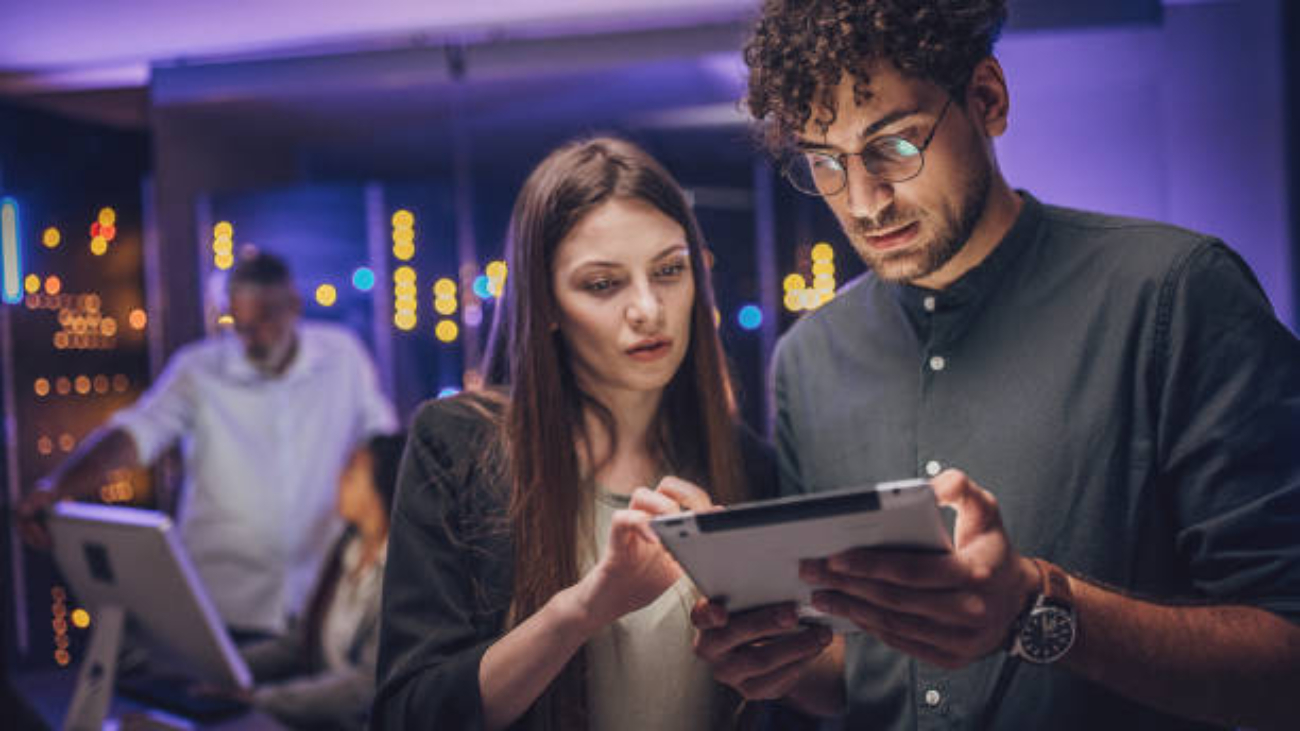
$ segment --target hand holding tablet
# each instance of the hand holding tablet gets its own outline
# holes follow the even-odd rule
[[[953,546],[928,480],[907,480],[845,490],[746,503],[711,512],[689,512],[657,517],[649,523],[670,552],[704,595],[726,606],[729,613],[776,603],[795,602],[804,621],[828,624],[836,632],[858,631],[852,623],[825,615],[810,606],[812,588],[798,578],[799,560],[820,558],[858,547],[944,552]]]

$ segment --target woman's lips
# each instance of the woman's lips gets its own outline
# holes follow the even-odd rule
[[[667,340],[657,340],[638,344],[627,350],[628,355],[634,359],[645,362],[654,361],[666,356],[670,352],[671,341]]]
[[[907,244],[913,239],[919,228],[918,222],[913,222],[902,227],[893,229],[878,235],[864,235],[863,239],[871,248],[883,251],[900,247]]]

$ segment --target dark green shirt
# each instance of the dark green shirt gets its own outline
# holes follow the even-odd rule
[[[942,292],[883,282],[869,272],[783,337],[776,354],[777,442],[785,491],[820,491],[959,468],[997,497],[1008,534],[1021,554],[1046,558],[1074,573],[1158,602],[1254,604],[1296,621],[1300,616],[1300,342],[1277,321],[1257,282],[1241,259],[1219,241],[1170,226],[1044,206],[1025,193],[1025,207],[1009,233],[985,261]],[[971,728],[992,689],[1001,653],[954,673],[911,660],[862,634],[851,638],[847,662],[851,729]],[[999,709],[995,726],[1003,729],[1200,728],[1132,703],[1059,667],[1021,667]]]

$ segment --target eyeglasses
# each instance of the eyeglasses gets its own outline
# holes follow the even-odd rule
[[[837,153],[809,150],[793,150],[785,155],[782,161],[783,173],[794,187],[801,192],[813,196],[833,196],[846,189],[848,159],[851,154],[859,157],[868,173],[878,180],[889,183],[903,182],[919,176],[924,166],[924,154],[941,124],[952,101],[949,96],[929,133],[919,146],[901,136],[893,135],[878,138],[857,153]]]

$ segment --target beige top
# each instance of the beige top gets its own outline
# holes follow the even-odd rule
[[[717,689],[707,665],[695,656],[692,647],[694,631],[689,614],[697,596],[691,581],[684,576],[650,605],[624,616],[596,634],[586,645],[588,668],[587,686],[591,731],[660,731],[667,729],[686,731],[710,729]],[[598,556],[605,552],[613,512],[627,506],[629,498],[597,488],[593,523]],[[583,573],[596,563],[590,555],[584,557]]]

